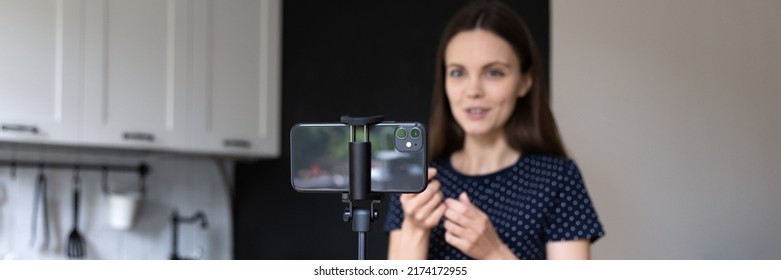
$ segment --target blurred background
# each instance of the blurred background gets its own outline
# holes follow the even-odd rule
[[[301,194],[290,187],[289,129],[299,122],[338,122],[340,115],[384,115],[390,120],[427,122],[433,81],[434,58],[439,36],[448,18],[467,1],[430,1],[174,0],[168,1],[0,0],[0,191],[0,259],[65,259],[73,225],[71,196],[76,165],[94,165],[97,169],[80,171],[82,193],[79,230],[84,237],[87,259],[165,259],[173,257],[211,259],[356,259],[357,235],[341,218],[345,206],[339,194]],[[781,2],[774,0],[738,1],[717,0],[659,1],[583,1],[506,1],[525,19],[540,49],[548,71],[553,109],[569,155],[578,163],[607,235],[591,246],[594,259],[780,259],[781,244],[775,240],[781,231],[781,150],[774,146],[781,141],[781,78]],[[142,181],[146,189],[129,227],[119,227],[112,223],[114,189],[138,189]],[[42,216],[34,216],[36,179],[41,172],[47,177],[50,244],[43,246]],[[383,211],[368,238],[368,259],[385,259],[387,248]],[[151,169],[147,177],[132,170],[143,163]],[[116,169],[101,173],[104,166],[131,168],[130,172]]]

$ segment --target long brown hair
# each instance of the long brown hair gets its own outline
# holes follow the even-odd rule
[[[437,53],[435,71],[435,80],[429,128],[429,142],[428,157],[430,161],[449,155],[463,147],[464,141],[464,131],[454,119],[445,91],[445,51],[452,38],[460,32],[478,29],[490,31],[507,41],[512,47],[521,64],[521,74],[531,74],[533,83],[526,96],[516,99],[514,110],[504,127],[508,144],[514,149],[522,152],[562,156],[566,155],[549,103],[549,93],[544,84],[544,73],[541,58],[531,35],[522,19],[506,4],[496,1],[477,1],[464,7],[450,20],[441,37]]]

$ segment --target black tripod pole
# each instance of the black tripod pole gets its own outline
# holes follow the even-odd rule
[[[378,217],[378,212],[373,208],[374,204],[380,202],[379,196],[371,192],[371,144],[369,140],[369,133],[370,125],[378,123],[382,120],[382,116],[378,116],[366,118],[351,118],[344,115],[341,122],[350,125],[349,162],[349,176],[350,188],[348,194],[343,195],[343,201],[349,203],[349,207],[345,210],[344,219],[345,222],[352,221],[352,230],[358,233],[358,260],[365,260],[366,256],[366,233],[371,230],[371,222]],[[363,126],[363,141],[356,141],[356,126]]]

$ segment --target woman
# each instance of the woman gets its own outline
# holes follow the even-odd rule
[[[430,181],[425,191],[418,194],[393,195],[385,229],[390,232],[388,259],[588,259],[590,245],[604,233],[575,163],[566,157],[549,104],[549,94],[543,86],[542,65],[534,43],[523,21],[505,4],[498,2],[475,2],[463,8],[451,20],[445,29],[438,49],[431,117],[429,125],[429,158],[432,164],[428,174]]]

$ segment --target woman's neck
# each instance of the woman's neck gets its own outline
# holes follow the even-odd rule
[[[453,153],[451,157],[451,165],[458,171],[467,175],[483,175],[495,172],[510,166],[517,162],[520,152],[513,149],[509,146],[504,135],[495,135],[493,136],[480,136],[482,137],[469,136],[465,136],[463,149]]]

